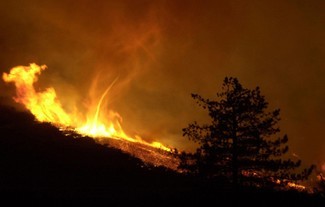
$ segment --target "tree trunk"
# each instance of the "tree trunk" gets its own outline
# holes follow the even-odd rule
[[[238,176],[238,145],[237,128],[238,124],[237,123],[236,117],[237,116],[233,115],[232,120],[233,124],[232,135],[233,142],[232,149],[232,169],[233,185],[235,192],[237,192],[239,183]]]
[[[232,156],[232,169],[233,185],[235,186],[233,186],[235,191],[237,191],[238,187],[238,155],[237,138],[235,135],[233,138]]]

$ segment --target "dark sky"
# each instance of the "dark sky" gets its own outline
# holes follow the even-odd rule
[[[56,89],[59,97],[67,109],[74,104],[82,107],[89,97],[98,97],[118,75],[118,82],[111,91],[106,106],[120,113],[123,118],[123,127],[130,135],[137,134],[145,138],[153,138],[166,144],[186,149],[192,144],[182,135],[181,129],[194,120],[204,121],[207,116],[195,103],[190,96],[193,91],[211,99],[220,89],[224,76],[235,76],[248,89],[259,85],[271,108],[281,108],[281,132],[289,135],[290,153],[295,153],[306,162],[325,162],[325,61],[325,0],[317,0],[244,1],[160,0],[154,1],[136,0],[111,1],[101,0],[42,0],[10,1],[0,0],[0,64],[1,72],[8,71],[12,67],[18,65],[26,65],[32,62],[39,64],[45,64],[49,67],[40,78],[37,87],[41,89],[52,86]],[[12,87],[0,83],[2,100],[13,95]]]

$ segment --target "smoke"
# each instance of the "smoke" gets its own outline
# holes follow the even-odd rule
[[[325,159],[325,148],[323,127],[325,123],[324,62],[324,32],[322,19],[324,19],[324,2],[320,0],[310,2],[286,0],[277,2],[261,1],[253,2],[233,1],[172,1],[166,0],[150,1],[146,0],[100,1],[82,0],[42,1],[38,0],[22,1],[2,1],[0,8],[0,60],[1,72],[7,72],[12,67],[18,65],[26,65],[32,62],[49,66],[40,78],[36,88],[54,87],[61,102],[69,112],[75,107],[82,108],[95,98],[100,96],[111,83],[118,77],[118,81],[109,92],[103,106],[118,112],[123,118],[123,127],[130,135],[137,134],[147,139],[157,140],[165,144],[188,150],[193,146],[183,137],[181,129],[194,120],[205,122],[208,116],[190,99],[190,93],[198,93],[208,98],[213,98],[225,76],[236,76],[244,86],[251,88],[258,85],[272,108],[280,108],[282,113],[281,130],[289,136],[290,150],[307,162],[315,162]],[[0,83],[1,96],[9,99],[13,93],[11,87]]]

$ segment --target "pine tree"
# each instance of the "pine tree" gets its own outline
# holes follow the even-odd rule
[[[203,109],[207,110],[211,119],[211,123],[202,125],[195,122],[183,129],[183,136],[187,136],[191,140],[199,144],[199,146],[195,153],[187,153],[183,152],[180,157],[181,161],[179,168],[187,172],[203,176],[207,178],[211,178],[223,176],[231,180],[234,186],[245,184],[263,185],[280,183],[293,182],[299,180],[307,179],[313,168],[313,166],[304,170],[300,173],[294,173],[295,169],[301,165],[301,160],[284,159],[282,156],[288,152],[288,139],[287,135],[281,136],[276,135],[280,132],[278,125],[280,110],[278,109],[268,112],[268,103],[261,94],[258,86],[252,90],[243,87],[236,78],[225,77],[222,87],[222,92],[217,93],[217,100],[204,99],[200,95],[192,94],[192,96]]]

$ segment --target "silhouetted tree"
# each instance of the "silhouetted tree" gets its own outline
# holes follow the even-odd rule
[[[280,137],[274,137],[280,130],[277,124],[280,119],[279,115],[280,111],[279,109],[269,112],[267,112],[268,103],[260,93],[259,86],[252,90],[243,87],[236,78],[226,77],[224,80],[221,93],[217,93],[218,100],[203,99],[200,95],[192,94],[192,96],[203,109],[207,109],[212,120],[210,124],[200,125],[195,122],[183,129],[183,136],[187,136],[191,140],[198,143],[199,146],[195,153],[182,153],[179,168],[188,172],[203,176],[209,178],[224,176],[230,179],[236,188],[240,184],[254,184],[263,185],[277,183],[282,183],[306,179],[310,174],[313,167],[306,169],[301,173],[297,174],[292,171],[301,165],[301,160],[294,161],[287,159],[282,159],[282,155],[288,152],[288,139],[287,135]]]

